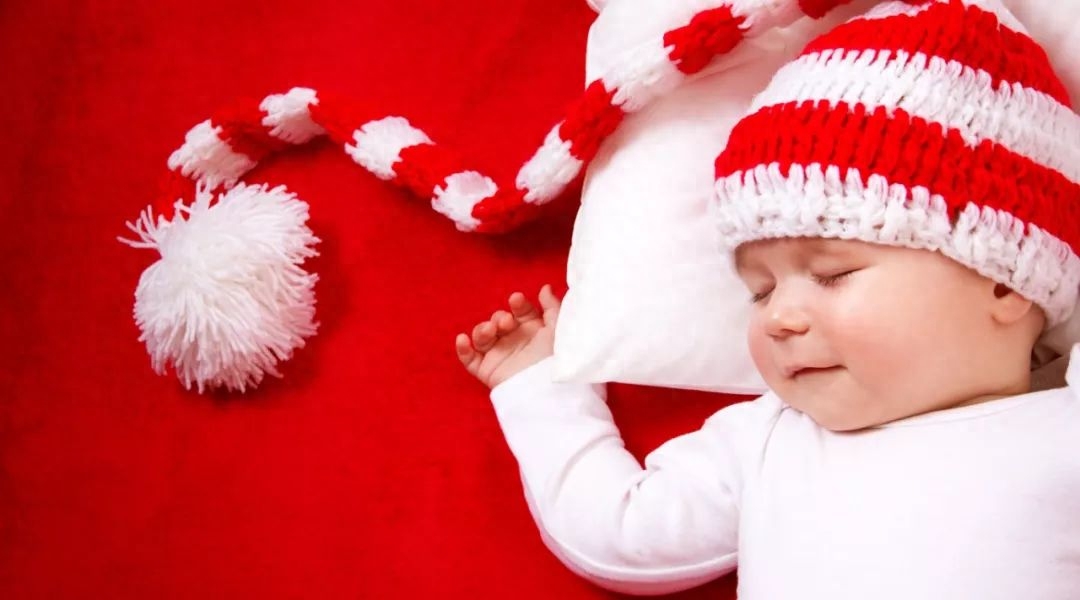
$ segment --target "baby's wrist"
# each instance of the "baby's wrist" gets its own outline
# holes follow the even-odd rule
[[[505,375],[500,377],[497,381],[493,380],[490,384],[492,391],[500,387],[504,387],[510,384],[516,383],[520,380],[525,379],[530,379],[535,375],[539,375],[535,371],[546,370],[546,363],[554,356],[551,354],[547,354],[512,370]]]

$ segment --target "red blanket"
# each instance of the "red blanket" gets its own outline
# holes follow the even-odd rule
[[[156,255],[124,247],[114,239],[155,195],[169,155],[189,128],[238,96],[260,97],[299,85],[338,92],[406,116],[440,143],[456,146],[483,171],[505,177],[527,158],[582,85],[584,45],[592,14],[583,1],[473,0],[466,2],[392,0],[232,3],[215,0],[6,2],[0,5],[0,74],[4,82],[0,187],[4,228],[0,249],[0,598],[595,598],[609,595],[576,578],[545,550],[525,506],[512,457],[504,445],[484,388],[465,374],[453,355],[453,335],[491,314],[514,289],[533,293],[544,281],[562,285],[577,192],[553,206],[546,219],[501,238],[464,234],[426,205],[368,175],[327,142],[285,154],[256,169],[246,180],[285,184],[312,205],[312,227],[324,241],[317,260],[320,333],[284,368],[285,380],[268,380],[254,393],[197,395],[152,372],[131,317],[134,284]],[[640,456],[672,435],[696,428],[725,398],[614,385],[611,403],[631,449]],[[731,576],[684,597],[734,597]]]

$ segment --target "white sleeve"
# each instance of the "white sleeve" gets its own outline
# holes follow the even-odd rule
[[[744,476],[743,462],[761,453],[766,433],[778,412],[778,403],[756,401],[737,404],[715,413],[700,430],[671,440],[647,456],[644,469],[626,449],[606,404],[603,385],[552,383],[550,358],[522,372],[493,389],[491,396],[501,428],[521,471],[527,501],[547,546],[573,571],[606,589],[633,594],[662,594],[690,588],[734,570],[738,543],[739,502]]]

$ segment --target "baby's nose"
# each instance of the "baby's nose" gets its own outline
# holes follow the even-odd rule
[[[771,337],[781,339],[794,335],[804,334],[810,330],[810,320],[808,315],[796,298],[789,294],[777,294],[778,290],[774,290],[767,309],[765,324],[766,333]]]

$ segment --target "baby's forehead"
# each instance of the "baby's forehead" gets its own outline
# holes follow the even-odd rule
[[[864,256],[881,250],[875,245],[859,241],[822,238],[774,238],[755,241],[740,245],[734,252],[735,266],[740,269],[751,267],[756,263],[778,260],[806,260],[818,257],[853,257]]]

